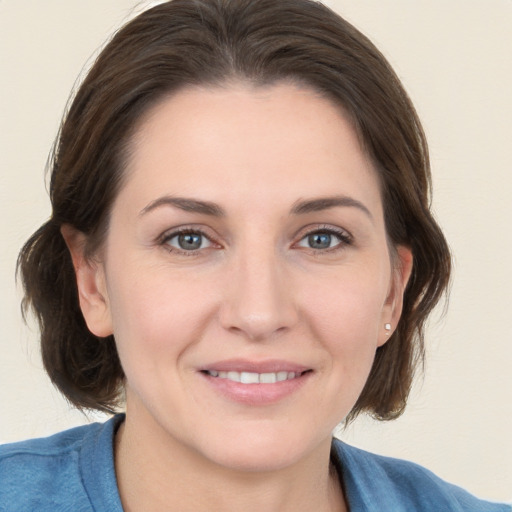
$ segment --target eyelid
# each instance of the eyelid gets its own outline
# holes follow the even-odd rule
[[[166,246],[166,250],[170,252],[187,255],[187,256],[196,255],[199,253],[212,247],[219,248],[221,247],[220,243],[215,239],[217,238],[210,233],[210,230],[202,226],[194,225],[187,225],[171,228],[163,232],[157,239],[157,245]],[[197,234],[204,237],[209,241],[211,245],[205,248],[193,250],[182,250],[174,246],[170,246],[168,243],[170,239],[183,234]]]
[[[334,251],[348,245],[353,245],[353,237],[351,233],[345,229],[340,227],[326,224],[321,224],[319,225],[311,225],[301,229],[296,235],[294,245],[296,245],[307,237],[315,233],[326,233],[337,236],[340,240],[340,243],[333,247],[321,250],[310,248],[311,251],[318,252],[325,252]]]
[[[195,255],[205,250],[212,248],[223,248],[216,238],[219,238],[210,232],[213,231],[202,225],[201,226],[190,224],[167,229],[158,237],[156,241],[159,245],[166,246],[166,250],[190,256]],[[296,242],[293,242],[292,247],[296,245],[305,238],[315,233],[326,233],[331,234],[339,238],[340,242],[333,247],[325,249],[309,249],[314,252],[326,252],[335,251],[353,243],[353,237],[351,233],[345,229],[338,226],[327,224],[316,224],[303,227],[297,233],[294,238]],[[182,234],[187,234],[189,233],[198,234],[204,237],[210,242],[211,246],[201,249],[185,251],[166,243],[171,239]]]

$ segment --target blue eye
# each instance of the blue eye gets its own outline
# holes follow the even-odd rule
[[[299,241],[298,246],[320,251],[334,248],[341,245],[350,243],[350,237],[347,235],[325,230],[319,230],[310,233],[305,236]]]
[[[166,239],[165,243],[176,249],[184,251],[195,251],[206,248],[211,246],[211,242],[207,237],[202,234],[198,232],[186,232],[180,233],[171,236]]]
[[[333,238],[331,234],[325,233],[316,233],[314,234],[308,235],[307,239],[309,247],[316,249],[325,249],[331,247],[332,241]]]

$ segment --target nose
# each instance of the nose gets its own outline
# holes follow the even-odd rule
[[[240,334],[252,341],[270,339],[276,335],[287,331],[296,324],[298,317],[297,310],[289,277],[286,266],[272,249],[254,251],[249,249],[238,255],[229,275],[229,283],[226,283],[224,299],[221,309],[220,317],[222,326],[229,331]]]

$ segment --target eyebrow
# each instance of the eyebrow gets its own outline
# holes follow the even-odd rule
[[[187,212],[191,212],[218,217],[226,216],[224,210],[218,205],[216,203],[188,198],[169,196],[163,196],[153,201],[143,208],[139,214],[140,217],[162,206],[172,206]]]
[[[367,207],[360,201],[348,196],[340,195],[335,195],[337,196],[324,197],[308,200],[304,200],[295,202],[290,213],[297,215],[305,214],[324,210],[337,207],[353,207],[358,209],[367,215],[371,219],[373,220],[373,216]]]
[[[192,212],[217,217],[221,217],[225,216],[225,211],[216,203],[189,198],[170,196],[163,196],[153,201],[141,210],[138,216],[142,216],[154,210],[163,206],[172,206],[187,212]],[[324,197],[307,200],[297,201],[292,207],[291,214],[296,215],[302,215],[310,213],[317,212],[337,207],[353,207],[359,209],[371,219],[374,219],[369,210],[364,204],[357,200],[348,196],[338,195],[336,196]]]

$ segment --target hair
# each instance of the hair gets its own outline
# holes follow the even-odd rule
[[[92,254],[101,245],[108,228],[110,210],[123,181],[123,172],[129,153],[130,140],[144,114],[169,94],[190,86],[220,86],[234,79],[262,87],[284,81],[305,85],[321,93],[343,108],[358,134],[363,149],[372,161],[380,182],[387,234],[391,249],[401,243],[411,248],[414,260],[411,276],[405,291],[402,316],[393,335],[377,352],[368,380],[347,420],[364,411],[379,419],[395,419],[404,409],[416,367],[424,361],[424,326],[427,316],[448,287],[451,264],[448,246],[430,211],[431,181],[427,143],[415,109],[390,65],[372,43],[348,22],[322,4],[308,0],[172,0],[145,11],[118,31],[100,54],[70,103],[49,161],[52,216],[25,244],[18,257],[18,269],[25,291],[22,307],[25,316],[31,307],[40,326],[43,364],[53,382],[75,407],[113,412],[122,404],[124,377],[113,336],[100,339],[89,332],[81,313],[72,259],[59,229],[66,223],[87,235],[86,254]]]

